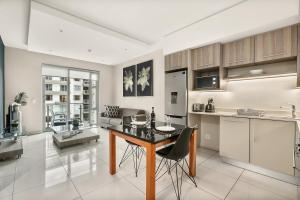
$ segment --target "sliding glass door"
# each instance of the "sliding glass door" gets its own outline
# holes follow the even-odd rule
[[[78,69],[59,67],[46,65],[42,65],[42,69],[44,114],[44,129],[52,128],[50,127],[70,124],[74,119],[78,119],[84,127],[88,127],[97,125],[98,101],[98,88],[99,73],[95,71],[82,70]]]

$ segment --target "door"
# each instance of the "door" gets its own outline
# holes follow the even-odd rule
[[[296,56],[297,52],[297,26],[289,26],[287,27],[268,32],[260,34],[256,36],[255,37],[255,62],[259,62],[264,61],[280,59]]]
[[[221,117],[220,120],[220,155],[226,157],[240,161],[244,162],[249,163],[249,119],[247,118],[224,117]]]
[[[184,50],[182,51],[170,54],[165,56],[165,71],[177,70],[179,69],[188,68],[188,50]]]
[[[223,45],[223,63],[224,67],[236,66],[249,64],[254,63],[254,39],[253,37],[250,37],[227,43]]]
[[[195,49],[192,50],[192,69],[195,70],[203,69],[207,68],[216,67],[220,66],[220,60],[221,52],[220,47],[221,47],[220,43],[216,43],[218,44],[214,44],[202,47]]]
[[[165,113],[171,115],[182,116],[186,116],[187,110],[187,82],[186,75],[187,77],[187,72],[185,69],[184,71],[180,71],[171,73],[167,73],[165,76]]]
[[[270,120],[266,120],[252,119],[250,127],[250,163],[272,170],[291,175],[294,175],[293,163],[294,155],[295,133],[295,122],[278,121]]]

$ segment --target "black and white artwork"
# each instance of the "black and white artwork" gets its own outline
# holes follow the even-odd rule
[[[124,97],[129,96],[136,96],[136,66],[134,65],[129,67],[123,68],[123,95]]]
[[[144,62],[137,65],[137,96],[153,96],[153,60],[149,60],[151,61]]]

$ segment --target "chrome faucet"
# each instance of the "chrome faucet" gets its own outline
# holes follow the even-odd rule
[[[292,108],[292,118],[296,118],[296,106],[294,104],[290,104]]]
[[[295,104],[291,104],[289,103],[287,104],[291,106],[291,111],[292,113],[291,112],[292,118],[296,118],[296,105]],[[282,108],[286,108],[283,106],[279,107]]]

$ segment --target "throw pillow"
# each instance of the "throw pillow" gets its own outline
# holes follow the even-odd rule
[[[119,116],[119,106],[111,106],[107,105],[106,108],[106,113],[107,117],[114,118],[120,117]]]

